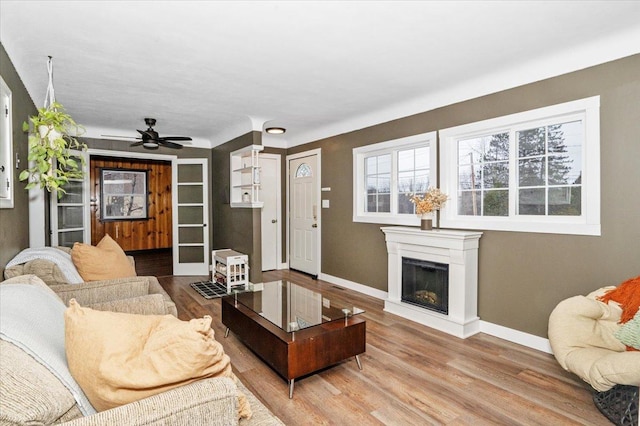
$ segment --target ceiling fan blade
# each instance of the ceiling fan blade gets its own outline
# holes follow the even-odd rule
[[[181,149],[184,147],[180,144],[179,144],[167,141],[163,139],[161,139],[157,141],[160,145],[170,148],[177,149]]]
[[[159,139],[174,141],[191,141],[192,139],[191,137],[179,136],[170,136],[166,137],[162,137]]]
[[[143,142],[141,139],[140,141],[132,143],[130,146],[132,147],[139,146],[143,144]]]

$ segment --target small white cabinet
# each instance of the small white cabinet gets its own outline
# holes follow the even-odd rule
[[[259,152],[265,148],[260,145],[251,145],[235,151],[230,154],[230,168],[231,172],[230,181],[230,207],[262,208],[264,203],[260,201],[260,195],[261,183],[260,179]]]
[[[227,292],[230,293],[232,289],[242,286],[244,290],[249,290],[249,275],[248,256],[244,254],[228,249],[212,250],[213,268],[213,280],[218,283],[227,287]]]

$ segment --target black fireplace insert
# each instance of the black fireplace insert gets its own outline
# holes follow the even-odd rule
[[[448,289],[449,265],[416,259],[402,257],[402,294],[401,299],[403,302],[412,304],[444,314],[448,314]]]

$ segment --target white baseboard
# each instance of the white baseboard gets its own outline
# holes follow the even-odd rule
[[[518,344],[543,352],[553,354],[548,339],[537,336],[488,322],[480,320],[480,332],[494,336],[510,342]],[[336,285],[356,291],[385,301],[388,297],[388,293],[384,291],[376,289],[357,283],[327,274],[321,273],[318,278]]]
[[[386,300],[388,296],[387,292],[347,280],[327,274],[321,273],[318,278],[336,285],[349,289],[374,297],[382,300]]]
[[[515,343],[534,349],[551,354],[553,353],[548,339],[537,336],[481,320],[480,323],[480,332],[487,334]]]

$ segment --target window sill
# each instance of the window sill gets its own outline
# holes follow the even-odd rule
[[[557,221],[533,222],[531,219],[523,218],[517,221],[512,218],[502,220],[493,218],[491,219],[484,218],[468,219],[450,219],[442,218],[439,226],[445,228],[502,231],[511,232],[540,233],[575,235],[601,236],[601,224],[593,224]]]

